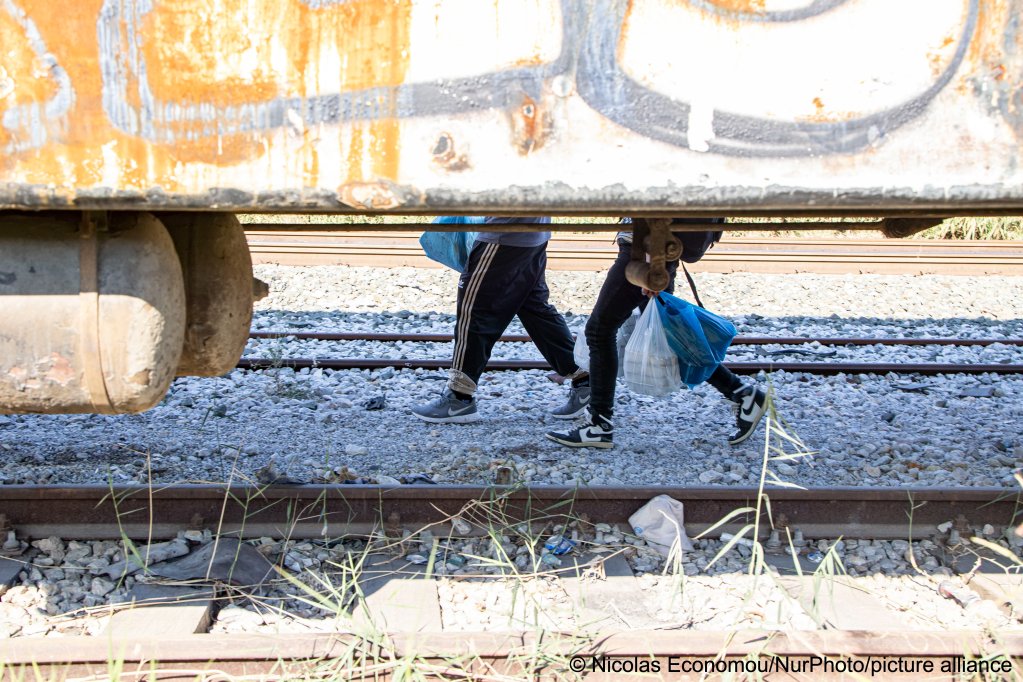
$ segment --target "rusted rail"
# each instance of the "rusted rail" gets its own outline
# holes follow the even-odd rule
[[[627,523],[628,517],[652,497],[664,493],[684,502],[687,528],[699,533],[735,509],[755,502],[757,489],[736,487],[602,486],[575,488],[548,486],[521,488],[504,486],[428,485],[383,486],[361,485],[274,485],[265,487],[183,486],[13,486],[5,486],[0,511],[17,531],[33,537],[63,536],[102,539],[121,537],[122,533],[133,539],[174,537],[179,530],[213,524],[225,535],[319,538],[364,533],[386,525],[413,528],[440,523],[438,534],[450,528],[444,523],[470,505],[496,504],[508,523],[584,514],[594,522]],[[1020,491],[1004,488],[844,488],[768,489],[775,521],[783,517],[812,537],[906,537],[912,525],[918,529],[963,517],[971,524],[1003,527],[1015,520],[1019,510]],[[737,527],[750,520],[743,516],[730,522]]]
[[[1023,243],[1012,241],[810,239],[732,239],[726,236],[693,269],[699,272],[756,272],[773,274],[799,272],[830,274],[894,274],[1023,275]],[[275,263],[287,265],[334,265],[442,267],[425,257],[418,241],[421,232],[363,232],[293,231],[269,229],[263,224],[246,232],[254,263]],[[611,234],[554,235],[548,248],[548,267],[557,270],[598,270],[606,268],[618,253]],[[594,228],[618,230],[620,226],[597,223]]]

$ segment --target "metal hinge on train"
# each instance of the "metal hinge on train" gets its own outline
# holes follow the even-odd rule
[[[671,220],[667,218],[648,219],[638,218],[633,220],[633,235],[631,259],[626,268],[626,277],[630,283],[654,292],[661,292],[668,286],[670,279],[666,264],[679,258],[682,253],[682,245],[679,239],[674,236],[670,230]]]

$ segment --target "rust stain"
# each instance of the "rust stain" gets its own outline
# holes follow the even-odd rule
[[[62,7],[60,12],[40,12],[31,14],[42,39],[59,64],[65,69],[75,90],[75,98],[67,119],[74,123],[59,131],[57,138],[41,149],[16,157],[0,157],[0,168],[18,168],[28,182],[55,186],[55,191],[69,195],[77,188],[103,185],[107,174],[116,175],[118,189],[125,190],[150,188],[156,184],[171,192],[183,189],[175,174],[177,163],[173,150],[154,146],[143,139],[126,134],[113,127],[103,109],[101,71],[95,27],[103,0],[77,0]],[[82,36],[83,27],[88,27],[93,34]]]
[[[999,109],[1015,133],[1018,142],[1023,146],[1023,33],[1016,24],[1023,5],[1019,0],[981,0],[979,4],[977,26],[969,48],[967,68],[962,69],[962,74],[957,80],[956,89],[963,94],[977,93],[987,105]]]
[[[388,210],[400,207],[404,203],[388,183],[378,182],[348,182],[339,187],[337,191],[338,200],[345,205],[362,210]]]
[[[13,366],[7,371],[7,374],[15,383],[18,390],[24,390],[24,385],[30,374],[23,367]]]
[[[694,7],[688,0],[670,0],[676,4],[686,7],[715,22],[736,30],[740,28],[749,15],[761,15],[767,12],[766,0],[706,0],[707,6]]]
[[[359,0],[313,8],[298,0],[182,0],[178,2],[156,2],[136,30],[150,90],[157,101],[175,105],[235,106],[283,98],[401,85],[409,68],[411,0]],[[172,145],[115,129],[104,110],[101,60],[95,27],[104,0],[77,0],[56,11],[30,11],[30,16],[50,52],[67,72],[76,95],[65,126],[56,131],[44,148],[14,155],[0,155],[0,169],[17,173],[21,182],[51,186],[58,195],[70,197],[81,188],[104,186],[126,191],[159,188],[171,193],[195,191],[189,164],[203,164],[193,170],[208,175],[211,168],[224,168],[264,156],[278,129],[220,136],[209,134],[205,123],[176,121],[173,106],[157,108],[154,119],[172,130],[177,138]],[[390,96],[376,109],[383,118],[361,126],[341,173],[396,181],[400,157],[400,126],[389,112],[396,104]],[[20,74],[33,73],[35,57],[21,27],[0,11],[0,69],[16,72],[17,100],[0,96],[0,113],[13,104],[52,97],[54,86],[48,78],[25,80]],[[303,170],[303,180],[316,187],[321,167],[315,148],[318,137],[299,123],[302,145],[287,145],[295,156],[288,162]],[[138,83],[126,67],[128,105],[141,109]],[[320,57],[335,54],[339,67],[334,75],[321,73],[324,64],[336,61]],[[120,28],[121,45],[127,45],[130,37],[122,24]],[[127,66],[128,55],[125,49],[121,66]],[[6,142],[4,129],[0,128],[0,143]],[[200,139],[187,140],[190,132]]]
[[[365,0],[345,4],[331,10],[337,27],[341,61],[340,84],[343,90],[354,90],[372,87],[395,87],[403,83],[407,73],[411,54],[410,35],[412,0]],[[348,180],[357,182],[366,178],[368,173],[375,179],[397,180],[400,157],[400,126],[396,116],[394,97],[387,97],[379,103],[380,110],[392,114],[366,124],[365,130],[353,130],[348,155]],[[365,168],[363,154],[369,154],[369,167]]]
[[[43,361],[43,363],[48,362],[50,366],[45,374],[45,378],[49,381],[65,386],[71,383],[75,378],[75,373],[69,360],[65,357],[53,351],[48,359]]]
[[[0,11],[0,103],[8,107],[34,102],[44,102],[52,97],[56,91],[56,86],[49,76],[49,70],[35,53],[23,28],[6,12]]]
[[[375,178],[384,178],[394,181],[398,180],[398,172],[400,156],[400,127],[397,118],[388,118],[378,121],[374,121],[369,125],[371,142],[370,147],[372,162],[371,166]]]
[[[514,124],[514,132],[517,145],[521,154],[528,154],[535,146],[537,135],[537,119],[538,115],[537,106],[534,100],[528,96],[524,96],[518,108],[512,112]]]
[[[980,0],[978,7],[977,25],[969,48],[968,59],[976,65],[997,62],[1001,57],[1005,29],[1011,17],[1009,6],[1011,0]]]
[[[141,33],[147,37],[142,48],[150,65],[160,65],[149,74],[151,89],[158,100],[242,104],[277,96],[305,96],[309,68],[325,45],[337,51],[341,65],[337,86],[343,91],[402,84],[407,70],[411,0],[360,0],[316,9],[295,0],[191,0],[187,2],[162,2],[145,17]],[[284,59],[284,73],[276,73],[274,63]]]
[[[347,158],[348,183],[357,183],[362,182],[364,178],[363,171],[363,153],[364,149],[362,125],[352,125],[349,135]]]
[[[955,53],[955,46],[956,38],[952,36],[945,36],[940,45],[927,53],[927,59],[933,77],[938,78],[948,67]]]
[[[35,53],[23,27],[7,12],[0,11],[0,120],[4,112],[18,106],[33,103],[43,103],[53,97],[57,90],[55,83],[50,79],[48,70]],[[10,141],[11,136],[4,127],[0,125],[0,149]]]
[[[528,95],[524,95],[517,108],[510,112],[514,142],[520,154],[525,155],[542,147],[546,140],[553,125],[551,115]]]
[[[142,52],[149,66],[148,77],[150,88],[156,99],[194,104],[204,102],[223,104],[239,104],[271,98],[283,89],[271,67],[276,32],[292,23],[287,14],[290,3],[275,1],[223,2],[219,0],[192,0],[188,2],[160,2],[145,16],[139,31],[143,37]]]
[[[710,4],[732,13],[762,13],[766,10],[765,0],[707,0]]]
[[[447,172],[460,172],[472,167],[466,154],[459,154],[456,150],[455,143],[450,133],[445,132],[440,134],[432,150],[433,161]]]
[[[623,15],[620,34],[619,43],[615,47],[617,63],[621,64],[625,64],[625,47],[629,41],[629,35],[631,30],[632,16],[635,9],[634,0],[629,0],[626,10]]]
[[[544,60],[538,52],[530,56],[519,58],[513,61],[512,64],[517,67],[525,67],[540,66],[544,64]]]
[[[827,111],[824,103],[820,97],[815,97],[812,101],[815,109],[815,113],[805,116],[796,117],[796,120],[801,122],[822,123],[831,123],[852,120],[863,114],[855,112],[843,111]]]

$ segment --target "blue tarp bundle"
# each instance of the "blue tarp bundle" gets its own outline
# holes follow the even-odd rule
[[[658,307],[669,345],[678,358],[682,381],[692,388],[706,380],[723,360],[730,344],[737,332],[732,323],[700,307],[666,293],[661,293],[659,299],[663,305]]]
[[[469,255],[478,232],[427,232],[423,233],[419,241],[427,257],[459,272],[464,272],[467,265]],[[445,216],[436,218],[433,222],[437,224],[456,224],[479,225],[484,223],[485,218],[481,216]]]

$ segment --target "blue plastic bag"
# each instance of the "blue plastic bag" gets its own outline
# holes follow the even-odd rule
[[[732,323],[700,307],[666,293],[661,293],[658,297],[662,305],[658,306],[669,345],[678,358],[682,381],[691,388],[706,380],[723,360],[730,344],[737,332]]]
[[[464,272],[467,265],[468,259],[478,232],[427,232],[423,233],[419,241],[427,257],[459,272]],[[483,224],[486,218],[479,216],[445,216],[436,218],[433,222],[437,224]]]

